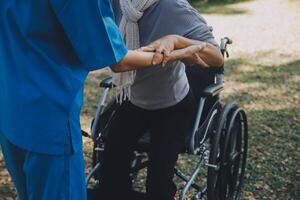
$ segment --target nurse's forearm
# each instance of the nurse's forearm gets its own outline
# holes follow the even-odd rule
[[[148,67],[151,67],[158,64],[161,64],[163,57],[163,55],[161,55],[161,59],[159,63],[152,63],[154,53],[150,52],[134,51],[129,50],[127,54],[120,62],[116,64],[111,66],[112,71],[117,73],[118,72],[122,72],[140,69]]]

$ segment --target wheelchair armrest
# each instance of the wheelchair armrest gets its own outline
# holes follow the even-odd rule
[[[223,84],[211,84],[202,91],[201,94],[202,97],[215,96],[221,92],[224,88]]]
[[[112,77],[108,77],[110,78],[107,78],[101,81],[100,83],[100,87],[105,88],[113,88],[114,84],[113,86],[112,79]]]

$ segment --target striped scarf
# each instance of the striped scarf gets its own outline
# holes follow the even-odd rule
[[[134,50],[140,48],[140,44],[139,31],[138,22],[142,17],[144,13],[148,8],[160,0],[120,0],[120,4],[122,12],[122,19],[119,27],[122,35],[125,41],[126,45],[129,50]],[[131,86],[134,82],[136,74],[135,70],[132,71],[119,73],[113,73],[113,82],[115,86],[116,84],[117,99],[120,103],[128,98],[130,101],[131,91]]]

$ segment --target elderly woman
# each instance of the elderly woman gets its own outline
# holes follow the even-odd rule
[[[164,61],[162,65],[114,75],[114,82],[117,86],[119,93],[118,99],[121,104],[112,122],[105,147],[104,160],[101,170],[101,181],[100,185],[101,199],[108,200],[133,199],[129,174],[131,157],[138,140],[147,129],[151,131],[151,145],[149,153],[150,162],[147,172],[147,199],[152,200],[173,200],[177,189],[173,181],[174,172],[173,168],[184,145],[186,133],[191,129],[196,103],[190,89],[187,77],[185,73],[185,64],[200,64],[205,67],[220,67],[223,63],[223,59],[211,31],[206,22],[186,0],[113,0],[113,8],[116,14],[116,20],[119,25],[128,49],[136,49],[146,45],[142,50],[156,52],[158,56],[154,56],[153,63],[155,64],[157,58],[163,53]]]

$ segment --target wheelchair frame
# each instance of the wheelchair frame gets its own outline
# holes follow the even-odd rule
[[[219,100],[215,102],[205,120],[200,124],[201,119],[205,103],[208,97],[213,97],[218,96],[225,86],[223,86],[224,66],[216,75],[215,83],[210,85],[201,92],[201,96],[192,133],[188,138],[188,144],[185,153],[199,156],[200,158],[192,174],[188,176],[175,167],[174,171],[177,176],[186,183],[180,194],[179,200],[185,200],[188,192],[193,188],[196,192],[194,193],[193,200],[201,200],[206,194],[208,200],[223,200],[232,199],[236,200],[242,198],[242,191],[244,183],[244,177],[246,165],[248,144],[248,129],[246,113],[233,102],[227,103],[223,108]],[[102,134],[99,130],[99,123],[102,114],[106,109],[105,103],[109,92],[113,87],[112,78],[107,78],[100,83],[100,87],[104,88],[104,92],[100,99],[94,120],[91,127],[92,138],[95,143],[93,155],[93,168],[86,178],[87,184],[90,180],[96,174],[100,167],[101,161],[96,157],[104,151],[104,142],[101,140]],[[148,161],[145,152],[136,150],[132,164],[131,173],[132,181],[136,178],[138,171],[147,167]],[[205,165],[208,169],[207,182],[207,186],[201,186],[195,182],[196,178],[200,171]],[[221,40],[220,48],[223,55],[228,57],[227,46],[233,42],[227,37]]]

